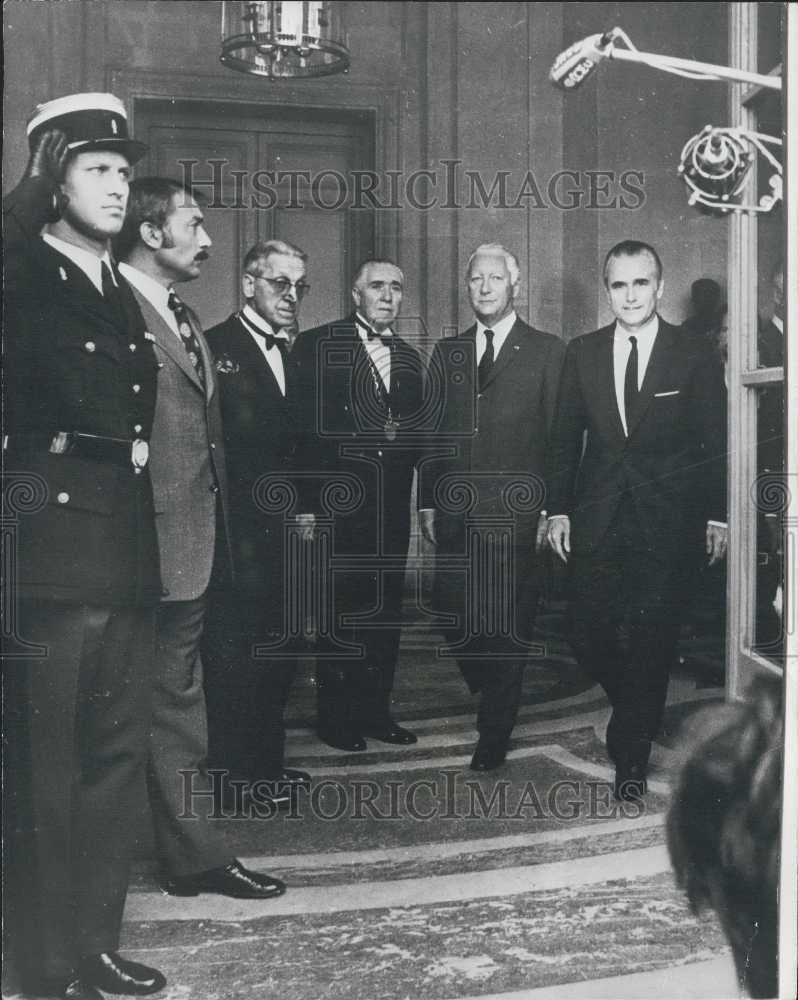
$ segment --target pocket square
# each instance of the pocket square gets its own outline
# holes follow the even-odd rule
[[[655,393],[654,396],[655,398],[659,398],[663,397],[674,396],[680,394],[680,390],[673,390],[669,391]]]

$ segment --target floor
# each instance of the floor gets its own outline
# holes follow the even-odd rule
[[[248,864],[286,879],[287,895],[263,904],[207,896],[179,900],[158,893],[150,860],[139,863],[125,913],[124,954],[158,966],[170,979],[164,1000],[345,1000],[504,1000],[605,997],[714,998],[739,996],[731,958],[714,918],[692,916],[671,876],[662,828],[670,787],[684,750],[683,726],[694,724],[697,712],[723,699],[718,640],[711,635],[684,639],[683,663],[672,679],[663,738],[655,747],[649,793],[643,808],[614,803],[603,740],[609,710],[602,692],[579,673],[562,638],[562,611],[554,605],[540,619],[546,654],[528,669],[521,713],[506,767],[479,778],[467,769],[474,742],[474,704],[452,661],[435,657],[440,638],[423,622],[405,628],[394,700],[395,716],[420,735],[417,745],[401,749],[371,741],[365,753],[345,755],[318,742],[312,730],[314,690],[310,663],[301,662],[289,710],[289,763],[313,771],[315,786],[286,812],[218,818],[232,851]]]

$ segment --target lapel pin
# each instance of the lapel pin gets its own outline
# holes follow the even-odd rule
[[[520,350],[520,346],[518,345],[514,345],[514,349],[515,351],[519,351]]]
[[[155,336],[148,331],[144,331],[143,335],[146,340],[155,342]]]

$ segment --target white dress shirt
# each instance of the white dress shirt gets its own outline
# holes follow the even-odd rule
[[[498,357],[501,349],[517,318],[517,312],[513,311],[493,326],[487,326],[479,320],[477,321],[476,342],[476,355],[477,365],[482,360],[487,344],[485,333],[486,328],[493,331],[494,364]]]
[[[371,328],[368,323],[360,314],[356,312],[356,328],[359,336],[369,356],[385,387],[386,392],[390,392],[391,360],[391,352],[389,347],[383,343],[381,337],[393,337],[393,332],[389,328],[383,331],[376,337],[369,341],[368,332]]]
[[[274,331],[270,324],[249,305],[245,305],[240,314],[243,325],[247,328],[271,369],[282,395],[286,396],[286,385],[284,364],[281,350],[276,344],[268,350],[263,334],[268,334],[280,340],[284,340],[288,345],[289,341],[288,334],[283,331]]]
[[[110,256],[107,250],[100,257],[87,250],[53,236],[48,233],[44,233],[41,238],[56,250],[68,258],[82,270],[102,295],[102,263],[106,263],[110,271],[112,278],[116,284]]]
[[[630,333],[616,322],[613,345],[613,361],[616,401],[624,432],[628,436],[624,399],[624,389],[626,369],[631,350],[631,342],[629,338],[634,335],[637,339],[638,357],[638,391],[642,386],[644,378],[658,330],[659,322],[656,313],[644,326]]]
[[[140,270],[124,262],[119,265],[120,274],[142,294],[158,313],[177,338],[183,344],[174,310],[169,308],[168,301],[171,289],[158,282]]]

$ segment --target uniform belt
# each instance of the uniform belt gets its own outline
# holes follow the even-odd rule
[[[4,438],[3,451],[20,454],[27,452],[45,450],[53,454],[73,455],[96,461],[112,463],[124,467],[132,467],[135,473],[140,473],[147,464],[149,456],[149,445],[145,440],[138,438],[132,440],[95,435],[78,432],[59,432],[54,435],[43,433],[9,435]]]

